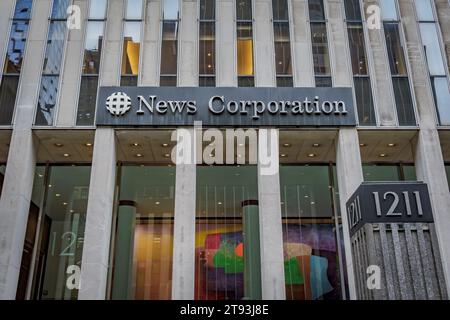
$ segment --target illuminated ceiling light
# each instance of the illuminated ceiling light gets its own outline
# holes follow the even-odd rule
[[[316,147],[320,147],[320,144],[319,143],[315,143],[311,146]]]
[[[367,145],[364,143],[360,143],[360,147],[365,147]]]
[[[387,157],[387,154],[383,153],[379,154],[379,157]]]
[[[143,154],[138,153],[134,156],[139,157],[143,157]]]
[[[211,53],[208,52],[207,55],[209,58],[211,55]]]
[[[74,209],[73,211],[71,208],[70,213],[74,213]]]
[[[163,157],[169,158],[170,156],[171,155],[167,153],[163,155],[165,156]]]
[[[85,143],[85,146],[88,147],[92,147],[93,144],[88,142],[89,143]]]
[[[309,198],[309,196],[307,195],[305,195],[304,198]]]
[[[61,143],[55,143],[54,146],[59,148],[65,146]]]
[[[47,186],[50,188],[53,186],[50,184]]]
[[[135,142],[130,145],[133,147],[139,147],[140,146],[139,143]]]
[[[289,143],[284,143],[283,146],[286,147],[291,147],[291,144]]]
[[[393,147],[397,145],[394,143],[388,143],[388,147]]]
[[[218,205],[222,205],[222,202],[218,202]]]
[[[315,201],[314,203],[313,201],[309,204],[314,205],[315,205]]]
[[[70,154],[66,153],[64,153],[63,156],[66,157],[70,157]]]
[[[54,195],[57,197],[60,197],[62,195],[58,193]]]
[[[167,147],[170,145],[168,143],[164,143],[163,142],[162,147]]]
[[[158,205],[161,203],[158,201],[156,201],[155,204]]]
[[[285,154],[280,154],[281,157],[287,157],[289,155]]]
[[[310,158],[315,157],[316,157],[316,154],[312,153],[307,155],[309,156],[307,157],[312,157]]]
[[[42,174],[38,174],[39,178],[42,178],[44,176]]]
[[[63,202],[62,204],[63,206],[67,206],[69,204],[67,202]]]
[[[210,65],[208,65],[209,70],[212,66]]]

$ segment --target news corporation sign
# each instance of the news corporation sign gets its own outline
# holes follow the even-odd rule
[[[204,126],[218,126],[247,127],[269,126],[282,127],[355,126],[356,122],[351,88],[250,88],[200,87],[100,87],[98,96],[96,124],[100,126],[174,126],[193,125],[195,121],[201,121]]]

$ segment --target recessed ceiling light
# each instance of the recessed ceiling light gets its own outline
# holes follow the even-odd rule
[[[389,148],[390,147],[393,147],[397,145],[394,143],[388,143]]]
[[[284,143],[283,146],[285,147],[289,147],[292,145],[289,143]]]
[[[313,153],[311,153],[307,155],[309,156],[307,157],[314,157],[317,155]]]
[[[315,143],[311,146],[316,147],[320,147],[320,144],[319,143]]]
[[[143,154],[138,153],[134,156],[139,157],[143,157]]]
[[[58,147],[62,147],[65,146],[61,143],[55,143],[54,146],[60,148]]]
[[[74,209],[73,211],[71,208],[70,213],[74,213]]]
[[[387,154],[383,153],[379,154],[379,157],[387,157]]]
[[[156,201],[155,204],[158,205],[161,203],[158,201]]]
[[[303,196],[306,198],[309,198],[309,196],[307,195]]]
[[[62,195],[58,193],[54,195],[57,197],[60,197]]]
[[[222,205],[222,202],[218,202],[218,205]]]
[[[130,145],[133,147],[139,147],[140,146],[139,143],[135,142]]]
[[[63,156],[66,157],[70,157],[70,154],[66,153],[64,153]]]
[[[53,186],[50,184],[47,186],[50,188]]]
[[[38,174],[38,175],[41,179],[43,176],[42,174]]]
[[[310,204],[313,205],[316,203],[312,201]]]
[[[360,147],[365,147],[367,145],[364,143],[360,143]]]
[[[170,156],[171,155],[167,153],[163,155],[165,156],[163,157],[169,158]]]
[[[162,147],[167,147],[170,145],[168,143],[164,143],[163,142]]]
[[[62,205],[65,206],[69,204],[67,202],[63,202]]]
[[[92,147],[93,144],[88,142],[89,143],[85,143],[85,146],[90,147]]]
[[[280,154],[281,157],[287,157],[289,155],[285,154]]]

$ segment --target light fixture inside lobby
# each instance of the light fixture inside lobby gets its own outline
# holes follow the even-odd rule
[[[364,143],[360,143],[360,147],[365,147],[367,145]]]
[[[61,143],[55,143],[54,146],[59,148],[65,146]]]
[[[291,147],[291,144],[289,143],[284,143],[283,146],[286,147]]]
[[[307,157],[312,157],[310,158],[315,157],[316,157],[316,154],[312,153],[311,153],[307,155],[309,156]]]
[[[394,143],[388,143],[388,147],[394,147],[397,145]]]
[[[89,142],[88,142],[84,144],[86,145],[84,146],[88,147],[92,147],[93,144]]]
[[[170,145],[168,143],[164,143],[163,142],[162,147],[167,147]]]
[[[139,157],[143,157],[143,154],[138,153],[134,156]]]
[[[320,144],[319,143],[315,143],[311,146],[316,147],[320,147]]]
[[[171,155],[167,153],[165,154],[164,155],[165,158],[169,158],[170,156]]]
[[[70,157],[70,154],[66,153],[64,153],[63,156],[66,157]]]
[[[287,157],[289,155],[285,154],[280,154],[281,157]]]
[[[383,153],[379,154],[379,157],[387,157],[387,154]]]
[[[138,147],[141,145],[139,143],[135,142],[130,145],[133,147]]]

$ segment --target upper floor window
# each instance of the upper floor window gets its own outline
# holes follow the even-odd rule
[[[252,0],[236,0],[236,9],[237,31],[237,59],[238,81],[238,86],[243,87],[254,87],[254,69],[253,46],[253,27],[252,4]]]
[[[274,37],[275,59],[276,69],[277,87],[293,87],[292,68],[291,53],[290,36],[289,23],[288,4],[287,0],[272,0]]]
[[[200,23],[199,30],[200,28],[199,41],[199,86],[211,87],[215,87],[215,64],[216,66],[215,59],[216,58],[215,49],[215,0],[200,0]]]
[[[177,74],[178,66],[177,62],[178,56],[178,31],[180,14],[179,11],[179,0],[163,0],[163,10],[162,33],[161,54],[160,77],[160,86],[177,86]]]

